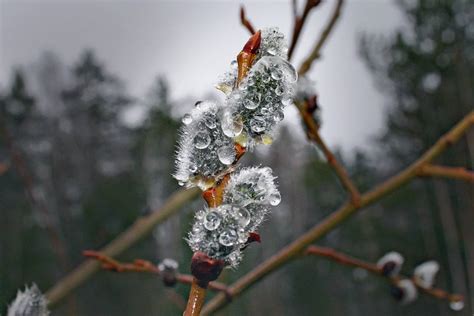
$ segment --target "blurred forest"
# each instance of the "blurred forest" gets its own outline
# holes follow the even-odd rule
[[[35,281],[43,291],[83,260],[81,253],[83,249],[99,249],[144,214],[158,207],[179,186],[172,177],[174,148],[180,119],[171,109],[190,106],[170,99],[166,78],[157,77],[144,97],[132,97],[120,79],[106,69],[106,56],[96,56],[92,50],[86,50],[71,67],[53,53],[44,53],[32,65],[13,69],[10,82],[2,84],[0,95],[0,213],[0,312],[4,313],[19,287]],[[473,1],[398,1],[407,21],[402,29],[391,35],[365,34],[360,37],[360,54],[373,74],[374,81],[387,96],[386,128],[374,141],[378,150],[339,155],[362,192],[413,161],[445,132],[474,107],[474,5]],[[388,251],[397,250],[405,256],[407,274],[421,261],[434,258],[442,265],[437,284],[448,290],[465,294],[467,307],[457,315],[472,315],[474,295],[474,185],[462,181],[433,179],[415,181],[366,210],[324,238],[320,244],[338,249],[369,261],[375,261]],[[447,303],[422,295],[413,305],[401,306],[391,297],[388,284],[384,280],[313,256],[294,261],[262,281],[223,311],[222,315],[315,315],[398,315],[452,315]],[[288,126],[282,126],[278,140],[270,147],[246,156],[242,164],[264,162],[278,175],[283,199],[261,231],[263,244],[250,246],[240,269],[223,273],[222,281],[231,282],[304,232],[342,203],[346,197],[345,192],[319,152],[304,139],[296,139]],[[72,298],[76,315],[180,315],[181,309],[175,304],[187,296],[188,286],[178,285],[173,289],[165,288],[160,280],[149,275],[100,272],[75,292]],[[193,211],[202,204],[198,200],[156,228],[155,233],[125,253],[120,259],[146,258],[155,262],[166,257],[175,258],[186,272],[191,252],[183,239],[189,227]],[[472,130],[467,137],[443,155],[439,163],[474,169],[474,134]],[[146,121],[132,127],[124,123],[124,112],[132,106],[139,106],[147,110]],[[68,304],[61,304],[52,315],[71,314]]]

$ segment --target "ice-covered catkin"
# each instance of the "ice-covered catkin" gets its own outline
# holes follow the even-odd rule
[[[180,132],[180,136],[176,158],[176,170],[174,176],[180,183],[189,187],[197,185],[202,189],[206,189],[213,185],[219,178],[224,173],[228,170],[230,165],[234,162],[236,155],[234,141],[223,132],[221,121],[222,110],[220,106],[214,102],[208,101],[204,101],[198,103],[192,111],[184,116],[182,120],[183,126]],[[235,130],[240,127],[234,126]]]
[[[264,56],[277,56],[282,58],[287,59],[288,49],[287,42],[284,36],[277,27],[268,27],[270,28],[265,28],[261,30],[261,36],[262,38],[260,48],[257,56],[257,60]]]
[[[246,246],[250,233],[255,231],[264,219],[271,206],[278,205],[281,199],[280,194],[274,182],[274,177],[270,168],[246,168],[232,175],[224,192],[222,205],[212,208],[205,208],[197,212],[192,229],[188,236],[188,242],[193,251],[200,251],[215,259],[222,259],[229,267],[236,267],[242,257],[241,249]]]
[[[35,283],[30,287],[25,287],[24,291],[19,290],[15,299],[10,305],[8,309],[7,316],[48,316],[49,312],[47,308],[47,301],[44,296],[36,285]]]
[[[264,56],[254,64],[247,76],[240,85],[238,89],[234,90],[228,97],[226,110],[228,119],[234,121],[242,122],[244,126],[242,133],[239,137],[235,138],[242,146],[249,147],[255,144],[262,143],[269,143],[268,138],[275,125],[284,119],[283,111],[286,106],[292,103],[294,88],[297,78],[297,74],[293,66],[281,57],[275,56]]]

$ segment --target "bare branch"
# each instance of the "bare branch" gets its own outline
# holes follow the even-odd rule
[[[296,5],[296,1],[293,2],[294,21],[293,32],[288,53],[288,60],[291,60],[295,48],[301,33],[301,31],[308,16],[311,10],[316,7],[321,3],[321,0],[307,0],[302,14],[301,16],[298,16],[296,10],[297,12]]]
[[[345,221],[362,208],[374,203],[402,186],[417,176],[419,168],[429,163],[438,156],[451,145],[458,141],[474,123],[474,111],[464,117],[461,121],[442,137],[427,151],[416,161],[405,169],[400,172],[361,196],[361,204],[357,207],[350,203],[346,203],[304,234],[272,256],[235,282],[229,289],[232,297],[236,297],[269,274],[282,266],[302,253],[308,246]],[[202,314],[207,315],[220,309],[228,302],[225,296],[218,294],[204,307]]]
[[[240,11],[240,16],[241,24],[248,30],[251,35],[255,34],[255,30],[250,21],[248,20],[246,16],[245,7],[242,5],[241,4]]]
[[[461,167],[452,167],[432,165],[433,164],[426,164],[418,171],[418,175],[422,177],[440,177],[463,180],[470,182],[474,182],[474,172]]]
[[[391,276],[383,275],[382,270],[375,264],[364,261],[347,255],[330,248],[315,246],[309,246],[304,254],[320,256],[338,263],[349,266],[360,268],[379,276],[384,277],[395,286],[401,279],[410,279],[417,288],[427,294],[439,299],[444,299],[453,302],[463,301],[463,296],[459,294],[453,294],[439,288],[426,287],[421,284],[413,277],[410,278],[401,276]]]
[[[180,190],[171,195],[161,208],[153,212],[148,216],[137,219],[133,225],[99,251],[106,256],[116,256],[118,255],[152,231],[157,224],[164,221],[178,211],[183,205],[197,196],[200,191],[196,188],[188,190]],[[99,270],[100,264],[94,260],[87,260],[80,265],[74,270],[63,278],[45,293],[50,306],[54,306],[72,291],[83,283]]]
[[[320,58],[320,53],[322,48],[329,36],[340,16],[341,11],[344,1],[342,0],[337,0],[335,7],[329,22],[321,34],[319,39],[313,49],[309,55],[302,64],[298,71],[301,76],[308,72],[312,65],[314,61]]]

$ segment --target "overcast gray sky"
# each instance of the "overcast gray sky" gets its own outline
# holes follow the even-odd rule
[[[14,65],[29,64],[37,59],[44,50],[54,51],[67,64],[74,62],[85,47],[93,48],[111,71],[122,78],[133,95],[142,96],[157,74],[164,74],[170,82],[173,98],[178,99],[192,96],[198,99],[211,91],[218,76],[225,71],[248,37],[246,30],[239,25],[238,12],[240,3],[245,3],[249,17],[256,27],[278,26],[287,36],[291,28],[290,0],[280,1],[82,1],[75,0],[37,1],[12,1],[0,0],[0,81],[4,85]],[[337,144],[348,150],[365,143],[381,129],[383,106],[388,101],[376,90],[371,76],[357,55],[357,35],[363,31],[381,34],[391,34],[402,22],[402,17],[392,0],[347,0],[340,21],[323,52],[323,58],[311,71],[310,77],[316,81],[322,107],[324,124],[321,132],[331,144]],[[310,17],[295,55],[295,61],[297,65],[314,43],[329,16],[335,0],[326,0]],[[287,114],[292,124],[296,124],[294,109],[288,109]]]

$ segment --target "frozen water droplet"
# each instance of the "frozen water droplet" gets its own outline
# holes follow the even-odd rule
[[[262,115],[266,115],[270,114],[271,110],[270,112],[270,108],[265,106],[266,107],[262,107],[260,111],[260,112]]]
[[[224,147],[220,147],[217,151],[217,154],[220,162],[226,165],[229,165],[233,163],[235,159],[236,155],[235,150],[233,147],[229,146],[222,146]]]
[[[265,119],[259,116],[255,116],[257,117],[252,118],[250,122],[250,127],[253,132],[258,133],[265,131],[266,125]]]
[[[282,103],[284,106],[288,106],[292,104],[293,103],[293,99],[290,97],[286,97],[282,99]]]
[[[276,69],[272,69],[271,73],[271,77],[275,80],[279,81],[280,80],[283,78],[283,74],[281,70],[277,68]]]
[[[243,128],[243,124],[241,120],[237,118],[234,118],[231,113],[225,113],[223,116],[221,124],[222,130],[225,135],[229,137],[235,137],[242,133]]]
[[[217,120],[215,116],[213,115],[209,115],[204,118],[204,124],[210,129],[214,129],[217,125]]]
[[[273,114],[273,119],[275,122],[279,122],[283,120],[284,118],[284,113],[282,111],[278,110]]]
[[[184,186],[185,183],[181,181],[179,181],[178,184],[180,186]]]
[[[248,239],[248,233],[243,229],[239,229],[238,234],[238,242],[242,244],[246,243]]]
[[[264,73],[262,76],[262,81],[265,83],[269,83],[271,79],[272,78],[268,75]]]
[[[258,103],[253,101],[249,99],[245,99],[243,102],[245,108],[250,109],[248,110],[252,110],[258,107],[259,104]]]
[[[281,196],[279,192],[277,191],[273,192],[272,192],[269,197],[269,203],[273,206],[277,206],[281,201]]]
[[[227,258],[228,264],[231,266],[235,266],[239,263],[240,259],[240,256],[238,251],[233,251],[235,252],[230,253]]]
[[[273,49],[271,48],[267,50],[267,54],[272,55],[272,56],[276,55],[276,51]]]
[[[201,220],[204,219],[205,215],[206,215],[205,212],[206,211],[200,210],[196,212],[195,216],[197,220]]]
[[[195,163],[191,163],[189,166],[189,171],[192,173],[196,172],[198,168],[196,164]]]
[[[233,70],[236,70],[238,66],[238,64],[236,60],[232,60],[230,64],[230,65]]]
[[[182,119],[182,123],[186,125],[189,125],[192,121],[193,120],[191,115],[189,114],[185,114]]]
[[[235,206],[234,209],[235,215],[240,226],[245,227],[250,223],[250,219],[251,217],[249,211],[244,208],[239,207]]]
[[[208,147],[211,141],[211,139],[209,133],[205,132],[198,132],[194,138],[193,141],[196,148],[200,149],[204,149]]]
[[[285,91],[283,86],[280,85],[276,87],[275,90],[275,94],[279,96],[283,95]]]
[[[449,304],[450,308],[455,311],[461,311],[464,307],[464,302],[461,300],[457,301],[451,301]]]
[[[219,239],[219,243],[225,246],[231,246],[235,244],[237,242],[238,238],[237,232],[233,229],[226,229],[220,234]]]
[[[204,221],[204,226],[207,230],[211,231],[214,230],[220,225],[221,221],[221,216],[217,213],[213,211],[211,211],[205,216]]]
[[[265,100],[268,104],[272,104],[273,100],[273,97],[271,95],[267,95],[265,98]]]

